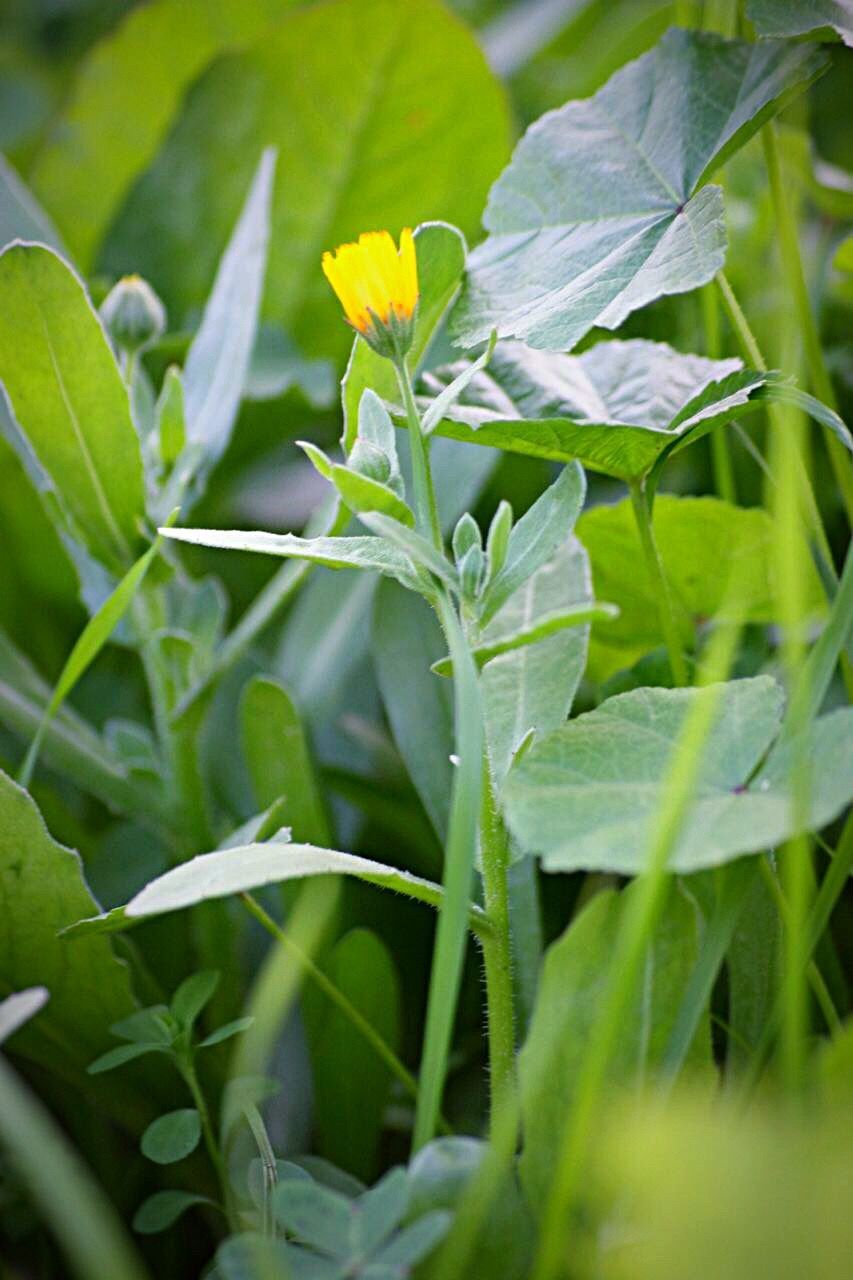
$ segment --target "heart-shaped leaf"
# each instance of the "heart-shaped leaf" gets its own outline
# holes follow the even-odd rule
[[[453,320],[459,344],[470,346],[487,339],[492,329],[544,349],[569,350],[595,325],[615,330],[631,312],[662,295],[684,292],[710,280],[725,262],[725,233],[721,190],[702,185],[770,116],[825,69],[828,59],[817,49],[780,42],[750,44],[672,28],[651,52],[620,69],[591,99],[569,103],[537,120],[518,145],[510,164],[492,188],[483,221],[490,237],[469,256],[467,285]]]

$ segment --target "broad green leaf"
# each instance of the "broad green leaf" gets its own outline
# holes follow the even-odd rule
[[[108,598],[87,624],[75,644],[62,670],[21,770],[20,781],[25,787],[29,784],[47,726],[74,687],[108,641],[129,608],[159,550],[160,537],[135,563],[122,579]]]
[[[524,1144],[520,1166],[522,1181],[535,1214],[541,1209],[550,1185],[567,1111],[574,1099],[584,1052],[606,998],[611,959],[626,907],[625,896],[635,891],[631,886],[622,895],[610,889],[598,893],[547,951],[530,1031],[518,1058]],[[642,988],[636,992],[631,1012],[625,1017],[610,1067],[610,1080],[614,1086],[640,1088],[661,1061],[697,955],[702,922],[695,904],[676,883],[672,887],[645,960]],[[707,1021],[693,1043],[690,1061],[710,1064],[710,1040]]]
[[[141,1234],[156,1234],[166,1230],[174,1224],[186,1210],[195,1205],[211,1205],[215,1202],[202,1195],[184,1191],[166,1190],[155,1193],[147,1198],[140,1206],[133,1219],[133,1229]]]
[[[674,605],[690,628],[712,619],[740,618],[749,623],[772,623],[778,618],[777,558],[774,543],[776,535],[771,517],[762,508],[739,508],[716,498],[660,495],[655,501],[652,519],[655,536]],[[575,532],[589,553],[596,595],[619,605],[620,618],[593,629],[589,675],[601,681],[664,644],[655,594],[647,579],[636,524],[629,500],[614,505],[596,507],[581,515]],[[822,586],[809,559],[803,585],[804,618],[818,619],[824,611]]]
[[[395,742],[439,840],[443,843],[446,834],[453,774],[450,756],[453,750],[453,705],[452,688],[447,681],[439,679],[430,671],[431,664],[446,651],[439,622],[425,600],[393,583],[383,581],[375,595],[370,648],[383,701]]]
[[[780,42],[754,45],[673,28],[653,50],[619,70],[591,99],[571,102],[536,121],[518,145],[510,164],[492,188],[483,221],[489,237],[469,258],[466,288],[453,320],[459,343],[468,346],[486,340],[494,327],[501,337],[516,336],[534,347],[555,350],[571,349],[594,325],[615,330],[632,311],[663,295],[684,292],[710,280],[725,262],[722,190],[702,185],[776,111],[826,69],[826,57],[815,49]]]
[[[198,331],[190,347],[184,367],[183,380],[187,446],[202,445],[206,467],[214,465],[226,449],[241,400],[255,340],[267,258],[270,223],[270,207],[276,159],[274,150],[268,148],[262,155],[241,212],[219,264],[216,278]]]
[[[35,986],[12,994],[0,1001],[0,1045],[38,1013],[51,997],[46,987]]]
[[[750,887],[748,898],[726,955],[728,1000],[726,1021],[730,1031],[728,1037],[727,1068],[733,1072],[747,1067],[761,1040],[763,1031],[773,1011],[781,975],[782,945],[782,924],[777,903],[763,878],[757,875]]]
[[[281,799],[286,823],[291,829],[296,840],[322,845],[330,841],[329,824],[303,725],[292,699],[283,685],[267,677],[257,676],[247,686],[243,694],[240,711],[242,742],[257,803],[268,806]]]
[[[396,1280],[401,1268],[406,1270],[428,1256],[447,1233],[452,1221],[452,1213],[438,1210],[427,1214],[405,1227],[383,1246],[376,1255],[370,1274],[377,1280]]]
[[[148,1125],[141,1138],[141,1149],[144,1155],[153,1162],[163,1165],[174,1163],[185,1158],[197,1147],[201,1136],[201,1116],[196,1108],[187,1108],[170,1112],[160,1116]]]
[[[536,501],[514,526],[509,536],[506,558],[502,567],[483,593],[479,614],[480,626],[485,627],[521,586],[543,565],[550,559],[556,548],[568,538],[582,507],[586,490],[586,479],[577,463],[569,463],[561,472],[558,478]]]
[[[368,1182],[376,1173],[377,1150],[392,1078],[387,1067],[350,1021],[317,990],[304,992],[303,1007],[307,1026],[315,1104],[315,1138],[317,1153]],[[395,1052],[400,1048],[400,1001],[399,980],[391,953],[375,933],[361,928],[349,931],[322,961],[322,968],[335,985]]]
[[[15,416],[39,462],[50,477],[73,526],[93,555],[112,570],[126,568],[134,559],[140,543],[139,523],[144,511],[142,464],[139,443],[131,418],[128,394],[101,324],[78,278],[53,250],[37,245],[15,244],[0,252],[0,375]]]
[[[222,57],[190,90],[180,118],[153,166],[137,185],[110,234],[101,265],[120,273],[129,262],[156,286],[175,320],[203,302],[220,252],[262,146],[277,146],[282,177],[273,204],[272,238],[264,318],[279,323],[308,355],[344,353],[350,344],[340,308],[320,270],[321,253],[370,229],[415,226],[426,217],[447,219],[470,231],[475,228],[488,186],[508,156],[509,121],[504,95],[473,37],[438,0],[325,0],[287,16],[240,52]],[[323,106],[321,128],[316,107]]]
[[[357,1227],[358,1249],[364,1255],[372,1254],[392,1233],[399,1224],[407,1210],[409,1202],[409,1189],[407,1172],[404,1168],[398,1167],[388,1171],[377,1184],[364,1192],[359,1198],[357,1204],[359,1216]]]
[[[762,37],[791,37],[814,34],[818,38],[830,31],[835,32],[847,46],[853,46],[853,7],[848,0],[747,0],[746,13],[754,25],[757,34]]]
[[[270,842],[216,851],[198,856],[174,868],[150,883],[125,906],[93,918],[81,919],[63,931],[65,937],[77,937],[129,928],[139,919],[189,907],[202,902],[289,880],[321,875],[350,875],[376,885],[393,889],[417,900],[437,906],[443,894],[440,887],[407,872],[350,854],[308,845]],[[470,919],[473,928],[489,930],[489,922],[481,909],[471,906]]]
[[[62,243],[51,221],[29,189],[4,156],[0,155],[0,247],[16,239],[41,242],[56,250],[59,254],[64,255]]]
[[[113,1024],[110,1028],[112,1034],[121,1038],[140,1043],[158,1042],[167,1047],[171,1047],[179,1027],[169,1022],[169,1011],[166,1005],[154,1005],[140,1010]]]
[[[509,651],[489,662],[482,672],[481,681],[487,743],[495,788],[500,790],[514,754],[531,729],[540,735],[558,727],[567,717],[585,666],[590,627],[586,625],[559,632],[526,647]],[[570,538],[509,599],[476,642],[480,645],[495,644],[499,637],[514,633],[561,609],[587,605],[591,599],[591,583],[587,555],[576,539]]]
[[[579,356],[534,351],[517,342],[499,343],[487,372],[479,373],[436,430],[457,439],[553,460],[579,459],[585,466],[626,481],[647,474],[666,454],[714,425],[749,412],[771,376],[743,370],[739,359],[711,360],[693,355],[682,355],[665,344],[637,339],[599,343]],[[427,413],[447,381],[456,375],[464,361],[426,374],[422,380],[420,403]]]
[[[78,855],[53,841],[32,798],[0,772],[0,896],[4,903],[4,922],[0,937],[0,990],[3,994],[39,984],[51,992],[50,1002],[38,1019],[17,1033],[15,1049],[50,1069],[82,1067],[104,1047],[110,1025],[131,1011],[134,1005],[126,967],[115,958],[108,940],[93,938],[82,942],[79,951],[57,936],[60,929],[92,911],[96,905],[84,882]]]
[[[138,176],[154,158],[180,108],[185,91],[214,58],[255,38],[292,5],[294,0],[189,0],[156,0],[128,13],[124,21],[92,50],[80,66],[67,105],[37,157],[31,177],[35,191],[51,211],[77,260],[86,271],[93,267],[103,236]]]
[[[793,740],[780,741],[757,772],[757,768],[777,734],[782,712],[782,690],[770,677],[762,676],[704,689],[641,689],[617,696],[545,737],[522,757],[509,778],[505,795],[509,826],[524,850],[541,854],[545,870],[598,869],[635,875],[642,869],[673,748],[692,702],[701,698],[718,698],[713,726],[703,749],[695,797],[676,840],[670,864],[672,871],[691,872],[780,844],[795,833],[790,790],[790,772],[797,750],[806,749],[812,767],[808,827],[819,828],[838,815],[853,796],[853,708],[834,711],[813,723],[806,746]]]
[[[250,532],[197,529],[160,529],[163,535],[183,542],[222,549],[254,552],[289,558],[300,558],[335,569],[350,568],[372,570],[396,579],[411,589],[419,589],[420,585],[408,556],[383,538],[358,536],[345,538],[325,537],[306,539],[290,534],[274,534],[261,531]]]
[[[464,272],[466,245],[461,232],[448,224],[429,222],[421,225],[414,231],[420,296],[418,304],[413,342],[407,360],[410,371],[416,372],[423,362],[440,323],[460,286]],[[374,394],[390,400],[398,399],[399,390],[393,369],[387,360],[376,353],[361,338],[355,338],[342,384],[342,398],[344,417],[344,448],[349,453],[357,433],[359,408],[365,389],[370,389]]]
[[[91,1075],[97,1075],[117,1068],[129,1062],[153,1052],[166,1052],[163,1044],[159,1042],[141,1042],[119,1046],[99,1056],[87,1068],[87,1073]]]

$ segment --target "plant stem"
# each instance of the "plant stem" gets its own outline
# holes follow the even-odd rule
[[[351,1022],[387,1067],[389,1071],[402,1085],[414,1100],[418,1101],[419,1089],[417,1081],[378,1032],[303,949],[281,928],[251,893],[245,892],[239,894],[245,907],[270,935],[295,958],[303,971],[323,993]],[[443,1132],[452,1132],[442,1120]]]
[[[461,983],[466,940],[466,923],[472,882],[480,803],[483,744],[483,726],[477,670],[453,604],[442,589],[437,596],[436,606],[448,644],[454,671],[456,751],[459,761],[453,785],[443,876],[444,895],[437,927],[427,1009],[419,1096],[412,1147],[416,1151],[433,1138],[445,1081],[452,1031]]]
[[[810,383],[816,396],[837,413],[838,403],[826,364],[819,334],[812,309],[800,251],[796,222],[786,195],[781,169],[776,125],[771,121],[762,128],[762,140],[779,238],[780,252],[788,287],[794,302]],[[848,453],[842,443],[829,429],[824,428],[824,440],[849,523],[853,523],[853,474]]]
[[[734,504],[737,500],[735,481],[727,430],[719,426],[710,433],[714,480],[716,492],[721,499]],[[711,359],[718,359],[721,351],[720,332],[720,318],[718,298],[712,283],[703,287],[700,293],[705,337],[706,355]]]
[[[673,678],[677,686],[684,687],[688,682],[687,668],[683,652],[679,630],[672,599],[656,544],[643,481],[634,479],[629,485],[632,504],[649,580],[656,602],[659,620],[664,637]]]
[[[402,356],[394,365],[407,416],[411,454],[417,519],[420,532],[431,540],[439,551],[443,551],[443,539],[428,455],[429,444],[422,431],[420,418],[415,401],[411,380],[405,360]]]
[[[506,830],[496,806],[487,755],[484,760],[481,807],[480,848],[485,907],[495,929],[494,938],[484,941],[483,948],[487,996],[492,1110],[491,1114],[492,1124],[514,1093],[515,1073],[514,1001],[508,880],[509,848]]]
[[[224,1193],[227,1199],[228,1190],[225,1166],[212,1126],[208,1107],[197,1077],[191,1049],[187,1048],[186,1052],[180,1054],[177,1059],[179,1069],[192,1097],[200,1116],[203,1135],[207,1151]]]
[[[767,372],[767,365],[756,339],[724,273],[720,270],[715,278],[727,313],[743,353],[750,365],[758,371]],[[832,555],[821,517],[808,476],[800,463],[799,472],[799,485],[824,575],[833,585],[837,584],[837,576],[835,572]],[[781,406],[769,405],[768,410],[772,425],[779,430],[784,429],[784,415],[780,413]]]
[[[667,863],[685,817],[697,781],[703,746],[716,712],[717,698],[711,688],[692,707],[673,751],[660,811],[635,893],[625,910],[609,972],[608,985],[602,1008],[584,1052],[573,1101],[557,1151],[556,1165],[543,1213],[540,1244],[531,1280],[555,1280],[560,1275],[565,1255],[566,1236],[580,1186],[582,1171],[606,1075],[619,1032],[638,984],[640,972],[669,887]],[[725,679],[735,652],[740,628],[721,627],[713,636],[708,651],[705,678],[709,684]]]

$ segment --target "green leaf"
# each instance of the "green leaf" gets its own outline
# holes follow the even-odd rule
[[[254,1021],[254,1017],[248,1016],[239,1018],[221,1026],[197,1044],[196,1048],[205,1048],[217,1045],[245,1031]]]
[[[205,529],[160,529],[163,535],[183,542],[222,549],[254,552],[289,558],[299,558],[335,569],[350,568],[372,570],[397,579],[410,589],[419,590],[420,585],[408,556],[380,537],[321,537],[306,539],[294,535]]]
[[[200,902],[294,879],[319,875],[352,875],[369,883],[393,889],[417,900],[437,906],[443,894],[440,887],[407,872],[350,854],[308,845],[270,842],[220,850],[198,856],[178,866],[151,882],[126,905],[100,916],[82,920],[64,930],[64,937],[79,937],[131,927],[139,919],[193,906]],[[470,913],[472,928],[489,930],[489,920],[479,908],[472,907]]]
[[[572,348],[594,325],[616,330],[631,312],[663,295],[686,292],[710,280],[725,262],[722,190],[701,185],[785,103],[808,86],[828,65],[818,50],[784,43],[754,45],[674,28],[647,54],[620,69],[591,99],[571,102],[536,121],[518,145],[510,164],[492,188],[483,221],[490,237],[469,256],[467,286],[454,316],[454,329],[462,346],[484,341],[495,327],[500,337],[517,336],[533,347],[557,350]]]
[[[215,1202],[200,1194],[174,1190],[166,1190],[155,1193],[147,1198],[140,1206],[133,1219],[133,1229],[141,1234],[156,1234],[169,1229],[191,1206],[202,1204],[211,1205]]]
[[[53,250],[38,245],[14,244],[0,253],[0,375],[16,419],[44,470],[49,475],[74,528],[94,556],[113,571],[125,569],[135,557],[140,542],[139,523],[144,513],[143,474],[139,442],[131,418],[128,395],[102,326],[79,279]]]
[[[688,873],[777,845],[794,834],[789,779],[796,750],[806,750],[812,766],[809,829],[822,827],[838,814],[853,796],[853,708],[835,711],[814,723],[806,745],[791,739],[779,742],[757,773],[756,769],[778,732],[782,709],[782,691],[773,679],[763,676],[703,689],[642,689],[619,695],[556,730],[526,752],[512,772],[505,791],[509,827],[525,850],[542,854],[545,870],[598,869],[636,875],[642,868],[654,820],[663,800],[661,779],[666,777],[671,753],[691,705],[699,698],[719,698],[713,725],[702,754],[695,799],[678,834],[669,868]]]
[[[315,1138],[317,1153],[360,1178],[370,1181],[376,1172],[377,1150],[392,1081],[388,1068],[349,1020],[317,990],[304,992],[304,1007],[311,1060],[315,1107]],[[392,956],[382,941],[370,929],[353,929],[338,941],[322,965],[327,976],[395,1052],[400,1048],[400,985]]]
[[[139,1010],[111,1025],[110,1030],[112,1034],[126,1040],[142,1043],[157,1043],[165,1047],[170,1047],[174,1039],[177,1028],[171,1021],[168,1008],[164,1005],[158,1005]]]
[[[634,892],[634,885],[621,894],[609,889],[598,893],[547,951],[530,1031],[518,1059],[524,1145],[520,1167],[522,1181],[535,1214],[545,1202],[568,1109],[574,1098],[586,1045],[601,1013],[614,946],[627,907],[626,898]],[[662,1058],[697,955],[701,922],[694,902],[675,884],[671,889],[645,961],[642,989],[636,992],[632,1009],[625,1018],[611,1061],[610,1080],[614,1086],[640,1087]],[[710,1041],[707,1022],[693,1044],[691,1060],[710,1063]]]
[[[29,784],[47,726],[71,691],[107,642],[130,606],[148,570],[159,551],[160,537],[134,564],[100,608],[90,619],[76,642],[63,668],[21,769],[19,781],[25,786]]]
[[[446,650],[441,630],[435,615],[425,600],[392,582],[382,582],[375,596],[370,646],[379,687],[395,742],[439,840],[443,843],[446,834],[453,773],[450,758],[453,748],[453,702],[451,686],[431,674],[430,665]]]
[[[0,1045],[40,1011],[51,997],[46,987],[36,986],[13,994],[0,1001]]]
[[[586,625],[556,632],[525,648],[512,648],[488,663],[481,676],[486,735],[494,786],[499,792],[517,748],[532,729],[540,735],[560,726],[568,715],[585,666],[590,627]],[[559,547],[548,562],[535,572],[511,597],[477,639],[475,648],[498,647],[528,626],[528,634],[561,609],[586,608],[591,600],[591,583],[587,555],[573,537]]]
[[[414,235],[420,293],[412,346],[407,357],[408,368],[415,373],[428,354],[431,342],[461,283],[464,271],[466,246],[461,232],[448,224],[429,222],[418,226]],[[366,389],[376,396],[395,401],[400,392],[391,364],[357,337],[354,341],[342,386],[342,397],[344,416],[344,449],[348,454],[356,438],[360,407]]]
[[[373,1266],[367,1274],[375,1276],[375,1280],[391,1280],[400,1274],[399,1267],[410,1268],[427,1256],[446,1235],[452,1222],[452,1213],[436,1210],[411,1223],[394,1236],[376,1255]],[[381,1271],[384,1266],[388,1272]]]
[[[501,569],[488,585],[482,597],[479,620],[484,628],[518,589],[543,565],[549,560],[558,546],[567,539],[582,508],[586,490],[585,478],[581,469],[575,462],[564,468],[555,482],[542,494],[513,528],[509,536],[506,559]]]
[[[388,1238],[399,1224],[407,1210],[409,1201],[409,1189],[407,1171],[398,1167],[388,1171],[379,1182],[361,1195],[355,1205],[358,1214],[357,1227],[357,1247],[363,1255],[368,1256],[374,1253]]]
[[[187,354],[183,376],[187,446],[200,445],[204,451],[204,465],[211,468],[223,454],[229,441],[243,393],[256,333],[266,266],[270,227],[270,208],[276,157],[274,149],[266,148],[259,162],[244,204],[218,266],[216,277],[200,326]]]
[[[496,332],[493,330],[486,348],[478,358],[467,365],[437,396],[422,417],[422,428],[425,435],[429,435],[440,423],[444,417],[449,416],[451,408],[462,395],[469,384],[488,364],[494,351],[497,338]]]
[[[326,1257],[330,1256],[342,1261],[350,1259],[353,1253],[353,1214],[350,1202],[345,1196],[313,1182],[290,1180],[276,1188],[274,1202],[276,1217],[280,1224],[299,1241],[313,1246]]]
[[[65,257],[62,244],[55,227],[30,190],[4,156],[0,155],[0,247],[17,239],[38,242],[47,245]]]
[[[853,46],[853,11],[848,0],[747,0],[746,13],[754,25],[757,34],[762,37],[783,37],[813,35],[819,38],[828,31],[834,31],[847,46]]]
[[[36,191],[51,210],[78,261],[87,270],[93,267],[102,238],[133,184],[155,156],[172,123],[188,87],[216,56],[258,36],[275,18],[292,6],[293,0],[249,0],[219,6],[213,22],[208,0],[158,0],[128,13],[124,21],[92,50],[80,65],[67,105],[37,157],[31,177]],[[116,126],[105,130],[107,120]]]
[[[770,514],[759,508],[738,508],[717,498],[659,495],[654,504],[652,526],[675,609],[684,621],[686,632],[710,619],[727,620],[736,616],[749,623],[771,623],[778,619],[776,531]],[[589,675],[601,681],[664,644],[655,592],[643,568],[642,551],[630,502],[626,500],[611,506],[599,506],[581,515],[576,532],[589,554],[596,594],[619,605],[619,619],[593,629]],[[824,612],[822,585],[809,559],[802,583],[803,619],[818,619]]]
[[[285,686],[267,677],[255,676],[243,693],[240,712],[243,750],[248,764],[255,797],[260,805],[270,805],[280,798],[287,822],[296,840],[323,846],[330,841],[329,824],[305,732],[298,712]]]
[[[198,1016],[212,998],[219,984],[221,975],[218,970],[206,970],[194,974],[183,981],[173,995],[171,1003],[171,1014],[184,1030],[192,1028]]]
[[[177,1162],[190,1154],[198,1145],[201,1135],[201,1118],[199,1113],[194,1107],[174,1111],[160,1116],[148,1125],[141,1138],[141,1150],[146,1157],[157,1164],[165,1165]]]
[[[715,360],[679,353],[664,343],[636,339],[598,343],[579,356],[533,351],[518,342],[500,343],[487,372],[479,374],[437,430],[441,435],[515,452],[562,461],[577,458],[586,466],[626,481],[646,474],[671,451],[719,424],[755,409],[763,389],[774,376],[743,370],[739,359]],[[456,376],[464,361],[423,375],[419,400],[427,413],[449,378]]]
[[[164,466],[171,467],[176,463],[186,444],[186,420],[182,374],[177,366],[172,365],[167,369],[156,405],[156,421],[160,460]]]
[[[156,287],[176,318],[202,303],[216,260],[262,146],[276,146],[283,175],[273,205],[273,231],[264,318],[279,323],[308,355],[345,353],[351,337],[337,302],[319,268],[321,253],[369,228],[415,226],[426,217],[445,218],[473,232],[489,186],[508,154],[509,122],[505,96],[475,40],[439,0],[325,0],[288,16],[238,53],[220,58],[187,96],[184,109],[165,146],[113,226],[102,261],[112,271],[132,262]],[[323,129],[317,130],[316,104],[323,103]]]
[[[37,985],[46,987],[51,993],[50,1003],[39,1018],[18,1032],[15,1050],[51,1069],[81,1067],[105,1046],[110,1025],[131,1011],[134,1005],[126,967],[116,959],[107,940],[94,938],[73,949],[55,935],[64,927],[97,907],[84,882],[77,854],[53,841],[32,798],[0,772],[0,900],[4,902],[0,947],[0,991],[6,993]]]
[[[440,551],[421,534],[380,513],[361,513],[361,522],[384,540],[401,549],[415,565],[433,574],[451,590],[458,589],[457,575],[454,568]]]
[[[91,1075],[100,1074],[114,1069],[149,1053],[166,1051],[162,1042],[136,1042],[136,1043],[119,1046],[101,1055],[88,1066],[87,1073]]]
[[[407,526],[414,526],[414,516],[407,504],[387,485],[341,465],[331,465],[329,478],[336,488],[344,504],[355,513],[379,512]]]

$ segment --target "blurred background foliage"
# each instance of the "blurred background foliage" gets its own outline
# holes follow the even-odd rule
[[[280,152],[263,328],[237,429],[191,522],[203,526],[301,530],[324,487],[293,442],[300,437],[334,448],[341,427],[337,388],[351,342],[319,272],[320,252],[364,229],[443,218],[460,226],[473,245],[488,190],[524,128],[544,111],[596,91],[620,65],[649,49],[675,20],[733,35],[733,5],[724,0],[450,0],[328,0],[318,5],[286,0],[2,0],[0,7],[0,149],[35,192],[98,302],[122,271],[141,271],[169,308],[169,333],[145,358],[154,381],[186,348],[262,144],[275,142]],[[238,696],[253,671],[273,671],[292,689],[310,729],[334,810],[339,848],[374,851],[395,840],[407,866],[438,876],[441,851],[431,817],[418,799],[381,707],[368,579],[319,571],[288,614],[221,685],[206,734],[209,778],[238,817],[256,812],[249,778],[222,744],[234,742]],[[834,1135],[782,1127],[760,1114],[744,1144],[739,1119],[717,1126],[693,1100],[659,1131],[647,1114],[624,1116],[602,1146],[602,1186],[615,1174],[639,1191],[652,1228],[640,1255],[615,1243],[607,1277],[681,1276],[686,1248],[710,1258],[720,1221],[745,1223],[728,1271],[689,1272],[728,1280],[757,1274],[799,1277],[811,1219],[800,1217],[804,1240],[766,1252],[767,1222],[786,1221],[787,1205],[815,1192],[801,1180],[820,1158],[831,1213],[838,1211]],[[786,189],[798,212],[808,284],[846,422],[853,420],[852,275],[835,257],[853,218],[853,131],[850,127],[851,50],[837,43],[829,72],[782,116],[780,139]],[[76,576],[35,492],[0,430],[0,626],[51,682],[87,616],[78,600]],[[727,273],[772,366],[796,373],[801,357],[780,318],[789,310],[760,142],[756,138],[723,171],[729,235]],[[165,865],[156,843],[66,784],[43,778],[35,790],[54,837],[81,850],[93,888],[107,907],[122,900]],[[399,971],[401,1052],[413,1061],[419,1047],[432,925],[421,908],[348,882],[334,933],[359,924],[386,942]],[[539,495],[551,472],[544,462],[439,444],[446,474],[476,495],[476,515],[486,522],[503,496],[518,515]],[[476,1129],[483,1109],[481,992],[473,963],[465,987],[447,1106],[458,1126]],[[145,695],[137,665],[127,651],[112,645],[82,681],[74,702],[97,726],[118,715],[144,719]],[[619,334],[663,339],[684,353],[739,354],[722,317],[718,350],[710,352],[701,296],[663,299],[631,317]],[[192,548],[186,563],[225,584],[231,626],[277,566],[260,556],[224,555]],[[765,426],[757,414],[731,445],[738,502],[757,505],[767,481],[749,445],[763,446]],[[665,472],[664,488],[697,496],[715,492],[709,441],[675,457]],[[87,1109],[77,1124],[103,1182],[115,1185],[122,1157],[103,1120]],[[832,544],[842,550],[846,527],[822,443],[815,434],[811,463]],[[774,1184],[775,1206],[748,1220],[738,1209],[738,1183],[713,1215],[709,1206],[735,1165],[748,1186]],[[552,877],[544,907],[548,937],[562,930],[579,890],[580,877]],[[771,655],[758,627],[740,657],[741,674],[762,669]],[[191,962],[172,948],[158,958],[160,981],[174,987]],[[118,875],[110,854],[131,835],[141,853],[132,870]],[[590,474],[590,507],[622,496],[620,485]],[[387,1148],[356,1170],[367,1178],[406,1149],[385,1134]],[[824,1237],[829,1263],[809,1274],[832,1277],[843,1245],[834,1227]],[[0,765],[14,773],[21,745],[0,728]],[[708,1246],[687,1243],[671,1224],[700,1221]],[[18,1204],[0,1204],[2,1222],[27,1229]],[[601,691],[586,683],[579,708],[596,703]],[[156,1246],[165,1273],[175,1241]],[[430,638],[414,618],[411,631],[429,649]],[[781,1165],[792,1170],[790,1186],[777,1183]],[[164,922],[143,926],[155,939]],[[249,938],[244,964],[256,961]],[[346,1162],[330,1137],[329,1154]],[[134,1204],[140,1189],[121,1188]]]

